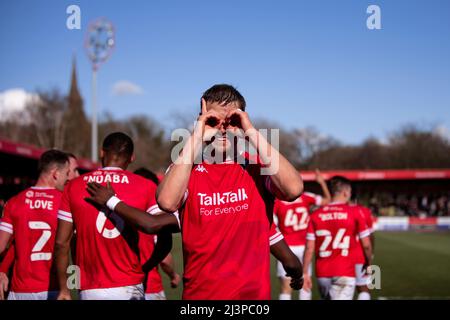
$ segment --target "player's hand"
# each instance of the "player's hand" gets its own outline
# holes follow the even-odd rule
[[[173,288],[177,288],[181,280],[181,278],[179,274],[178,273],[174,273],[173,277],[172,278],[170,284],[172,289]]]
[[[312,280],[310,275],[308,274],[304,274],[303,276],[304,280],[303,289],[310,292],[312,288]]]
[[[371,270],[370,264],[369,263],[365,263],[362,267],[362,271],[363,275],[367,274],[371,274],[372,271]]]
[[[72,298],[70,293],[71,292],[67,290],[63,290],[61,291],[60,291],[57,297],[57,300],[72,300]]]
[[[5,300],[5,293],[7,292],[9,284],[9,280],[7,276],[4,272],[0,272],[0,300]]]
[[[301,267],[299,268],[294,268],[287,266],[283,266],[286,272],[286,277],[290,277],[291,279],[290,285],[292,289],[296,290],[300,290],[303,286],[304,281]]]
[[[315,178],[316,182],[320,184],[324,184],[325,182],[325,180],[321,173],[317,168],[315,171]]]
[[[301,290],[304,284],[304,280],[303,276],[291,277],[290,287],[295,290]]]
[[[115,192],[111,186],[109,182],[108,182],[106,187],[103,186],[95,182],[91,182],[87,184],[87,190],[91,197],[86,199],[87,200],[103,206],[104,204],[105,206],[107,202],[111,197],[115,196]]]
[[[230,111],[229,111],[227,115],[227,123],[229,127],[242,129],[245,133],[249,131],[250,129],[254,129],[253,125],[250,120],[249,117],[248,113],[243,111],[240,109],[234,109]]]
[[[198,117],[196,126],[194,130],[196,137],[200,138],[204,141],[211,141],[212,137],[216,135],[219,130],[219,126],[223,120],[219,113],[214,110],[207,111],[206,103],[205,99],[202,98],[201,114]]]

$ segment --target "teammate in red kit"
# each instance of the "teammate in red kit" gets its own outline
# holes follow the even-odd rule
[[[364,270],[371,262],[372,249],[369,238],[370,232],[359,209],[355,206],[348,204],[351,197],[351,182],[345,178],[337,176],[330,179],[330,189],[332,196],[332,203],[317,210],[311,216],[307,231],[307,240],[303,268],[306,287],[311,287],[311,278],[308,272],[315,251],[316,259],[316,272],[320,293],[323,299],[340,300],[352,300],[355,288],[355,252],[358,246],[362,245],[365,261]],[[361,243],[355,241],[358,235]]]
[[[0,300],[4,299],[5,293],[7,292],[9,285],[9,281],[8,274],[12,269],[14,264],[15,258],[15,251],[14,242],[12,242],[8,250],[0,264]],[[79,176],[79,171],[78,164],[76,156],[71,153],[67,153],[69,160],[69,168],[68,181],[69,181]]]
[[[171,288],[177,288],[182,278],[175,271],[173,258],[170,252],[159,265],[147,272],[147,277],[145,285],[145,300],[166,300],[166,295],[164,289],[161,275],[158,267],[160,266],[164,273],[168,275],[170,279]],[[147,261],[151,255],[157,242],[157,235],[145,234],[140,234],[140,243],[141,257],[142,261]]]
[[[145,287],[145,300],[166,300],[166,297],[161,276],[159,272],[158,265],[148,272]],[[157,242],[157,235],[147,234],[141,232],[139,244],[141,257],[141,262],[144,263],[150,258]],[[178,287],[181,277],[175,271],[173,258],[170,252],[159,265],[165,274],[169,276],[171,283],[171,287],[174,288]],[[151,181],[157,186],[159,183],[158,177],[151,171],[145,168],[141,168],[133,172]],[[148,210],[148,213],[153,214],[158,214],[162,212],[156,204],[156,205]]]
[[[113,192],[94,183],[88,185],[93,201],[103,203],[107,200],[114,205],[109,207],[149,234],[167,228],[175,231],[181,229],[184,259],[184,284],[183,299],[270,299],[270,252],[273,247],[275,254],[285,262],[288,275],[293,277],[293,286],[298,290],[302,284],[300,262],[284,243],[281,234],[271,233],[274,198],[291,201],[299,197],[303,189],[301,177],[292,165],[253,127],[245,110],[245,100],[236,89],[228,85],[215,85],[203,94],[201,112],[194,130],[158,188],[157,200],[161,209],[168,212],[179,211],[179,218],[167,214],[151,217],[127,205],[117,197],[111,197]],[[245,134],[246,139],[257,152],[256,161],[252,161],[247,153],[230,152],[236,145],[235,137],[241,136]],[[262,167],[267,168],[268,175],[262,175]],[[279,254],[283,249],[286,254]]]
[[[67,154],[69,158],[69,175],[68,180],[70,181],[78,177],[79,177],[80,173],[79,172],[79,165],[77,159],[75,155],[71,153],[67,153]]]
[[[316,169],[316,181],[321,186],[324,197],[311,193],[305,192],[293,202],[279,201],[275,201],[274,217],[281,232],[290,248],[302,262],[305,250],[306,236],[306,231],[309,220],[310,210],[312,206],[322,206],[328,204],[331,198],[328,188],[324,179],[320,172]],[[290,286],[290,279],[284,276],[285,272],[281,263],[277,260],[277,275],[280,280],[281,288],[279,298],[281,300],[291,300],[292,290]],[[299,300],[311,300],[311,290],[303,288],[299,293]],[[311,267],[308,272],[311,276]]]
[[[104,139],[101,154],[103,168],[80,176],[68,183],[64,191],[58,215],[58,229],[56,238],[55,255],[60,288],[58,299],[70,299],[70,293],[67,283],[67,269],[69,265],[70,242],[75,228],[77,234],[76,261],[80,271],[80,299],[118,299],[122,300],[137,299],[144,299],[143,285],[144,275],[139,258],[138,233],[134,228],[125,223],[119,216],[103,207],[96,206],[85,199],[89,196],[86,190],[86,184],[91,181],[113,185],[118,195],[134,206],[145,211],[155,205],[155,186],[151,181],[125,170],[134,159],[132,139],[125,134],[116,132],[109,135]]]
[[[61,192],[69,177],[69,159],[66,153],[56,150],[49,150],[42,154],[38,165],[39,177],[35,186],[27,189],[10,199],[5,207],[3,216],[0,222],[0,255],[5,251],[10,241],[14,238],[14,267],[12,280],[11,291],[8,296],[8,300],[44,300],[56,298],[57,290],[56,274],[52,268],[53,262],[53,255],[57,222],[57,213],[61,199]],[[0,293],[3,297],[3,289]]]
[[[370,282],[370,276],[365,272],[364,267],[365,262],[364,253],[360,245],[356,247],[355,257],[356,261],[355,267],[356,281],[356,288],[358,295],[358,300],[370,300],[370,295],[368,286]],[[369,229],[370,233],[370,240],[372,248],[372,252],[374,252],[374,245],[375,241],[373,225],[373,221],[372,214],[370,209],[366,207],[361,205],[356,205],[360,210]],[[357,242],[359,243],[360,239],[357,236]]]

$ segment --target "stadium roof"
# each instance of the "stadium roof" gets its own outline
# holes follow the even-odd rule
[[[46,149],[42,149],[35,146],[28,145],[21,143],[14,142],[4,139],[0,139],[0,153],[4,153],[26,158],[33,159],[37,160]],[[91,161],[87,159],[78,158],[77,160],[80,168],[86,170],[93,170],[99,167],[99,164]]]

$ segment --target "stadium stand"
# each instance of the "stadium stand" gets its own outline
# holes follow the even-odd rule
[[[0,139],[0,161],[2,165],[0,168],[0,213],[5,201],[22,190],[31,185],[34,184],[37,177],[37,165],[39,157],[45,150],[37,147],[2,139]],[[96,168],[100,165],[85,159],[78,159],[79,169],[80,173],[86,172]]]

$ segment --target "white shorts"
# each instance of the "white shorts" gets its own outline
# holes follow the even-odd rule
[[[145,300],[167,300],[166,297],[164,290],[161,291],[157,293],[146,293],[145,296]]]
[[[80,299],[83,300],[144,300],[144,289],[142,283],[137,285],[127,286],[122,287],[110,288],[94,289],[84,290],[80,291]]]
[[[305,248],[305,246],[304,245],[300,245],[298,246],[289,246],[289,247],[293,253],[297,256],[302,263],[303,265],[303,259]],[[279,277],[286,278],[286,272],[283,267],[283,266],[280,261],[277,261],[277,276]],[[308,271],[308,272],[311,276],[312,272],[311,264]]]
[[[366,273],[368,272],[363,273],[362,268],[363,268],[363,264],[356,264],[355,266],[356,282],[356,286],[366,286],[370,284],[370,276]]]
[[[58,293],[57,291],[48,291],[33,293],[18,293],[11,291],[8,296],[7,300],[56,300]]]
[[[318,285],[319,289],[322,299],[329,300],[352,300],[354,295],[355,287],[355,277],[333,277],[331,278],[317,278]]]

